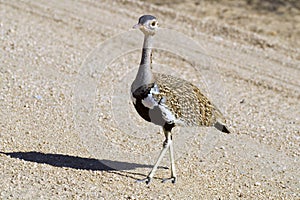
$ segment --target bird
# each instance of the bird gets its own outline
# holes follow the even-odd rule
[[[152,53],[154,36],[159,28],[157,18],[152,15],[142,15],[139,19],[137,24],[132,27],[135,29],[139,29],[144,34],[144,38],[141,59],[137,74],[131,86],[130,90],[132,102],[138,114],[145,120],[154,124],[162,127],[165,138],[162,149],[155,164],[149,173],[146,178],[137,180],[139,182],[145,182],[149,184],[153,178],[158,167],[168,149],[171,163],[171,177],[169,178],[163,179],[163,182],[170,181],[175,184],[177,178],[174,159],[174,151],[172,137],[172,129],[176,126],[183,126],[187,127],[192,126],[213,126],[220,131],[226,133],[230,133],[226,125],[226,121],[222,114],[210,100],[205,95],[201,93],[200,89],[191,83],[183,79],[166,74],[156,73],[152,72]]]

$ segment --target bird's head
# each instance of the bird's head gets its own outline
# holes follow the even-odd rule
[[[132,27],[135,29],[139,29],[146,35],[154,35],[158,28],[158,23],[156,17],[155,17],[151,15],[144,15],[140,17],[138,23]]]

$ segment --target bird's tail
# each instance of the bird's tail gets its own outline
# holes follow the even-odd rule
[[[226,126],[226,125],[223,124],[217,121],[214,125],[215,128],[225,133],[230,133],[230,132]]]

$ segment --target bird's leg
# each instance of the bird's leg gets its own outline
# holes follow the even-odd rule
[[[169,145],[170,150],[170,154],[171,168],[171,177],[166,179],[162,179],[164,180],[161,182],[165,182],[170,180],[171,181],[173,182],[171,183],[175,183],[176,181],[176,171],[175,166],[174,155],[174,151],[172,137],[170,133],[170,147]]]
[[[169,131],[165,131],[164,129],[164,134],[165,132],[166,139],[163,144],[163,149],[162,149],[158,158],[154,166],[146,178],[141,180],[138,180],[138,182],[142,182],[145,181],[147,185],[148,184],[149,184],[155,173],[158,167],[158,166],[160,163],[166,152],[170,146],[171,142],[172,142],[171,139],[171,133]]]

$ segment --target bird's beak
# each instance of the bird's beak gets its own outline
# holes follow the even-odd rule
[[[141,24],[137,24],[132,27],[134,29],[139,29],[141,26]]]

